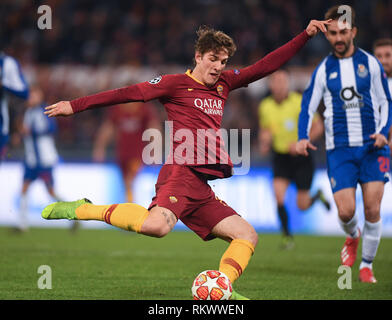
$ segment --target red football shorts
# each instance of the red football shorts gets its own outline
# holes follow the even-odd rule
[[[214,226],[225,218],[234,215],[239,214],[217,197],[203,176],[189,167],[174,164],[172,165],[165,165],[161,168],[156,185],[156,194],[153,198],[151,203],[149,209],[157,205],[169,209],[190,229],[205,241],[215,238],[211,233]]]

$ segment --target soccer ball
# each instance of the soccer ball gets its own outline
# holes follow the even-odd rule
[[[215,270],[205,270],[197,275],[193,283],[192,288],[192,294],[194,300],[229,300],[232,294],[232,286],[230,281],[227,276],[223,273],[219,271]]]

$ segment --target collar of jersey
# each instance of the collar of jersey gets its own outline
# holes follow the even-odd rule
[[[341,60],[345,59],[349,59],[353,57],[357,54],[358,50],[358,47],[356,46],[354,46],[354,51],[352,55],[348,57],[342,58],[337,57],[333,51],[332,52],[333,57],[335,57],[337,59]]]
[[[198,83],[204,86],[205,86],[205,84],[194,77],[191,73],[191,69],[188,69],[185,74],[191,78]]]

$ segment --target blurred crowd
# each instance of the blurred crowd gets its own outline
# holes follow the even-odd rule
[[[192,1],[174,0],[134,0],[130,1],[108,0],[1,0],[0,5],[0,48],[20,61],[29,78],[43,88],[48,103],[75,98],[87,94],[121,86],[134,82],[148,80],[160,73],[182,72],[191,67],[197,28],[204,24],[223,30],[234,38],[238,47],[237,53],[230,61],[231,66],[245,66],[255,61],[292,38],[303,30],[311,19],[322,19],[327,8],[341,2],[320,0],[307,1],[281,0],[196,0]],[[375,38],[389,36],[392,29],[392,1],[382,0],[344,1],[356,8],[358,28],[357,45],[370,51]],[[95,132],[105,114],[101,109],[71,119],[60,119],[58,144],[65,156],[88,157]],[[259,93],[242,90],[230,97],[224,116],[224,126],[236,128],[250,128],[252,133],[252,143],[256,143],[257,131],[257,107],[260,100],[268,91],[261,84]],[[320,34],[289,62],[289,67],[301,66],[306,74],[329,52],[329,46]],[[36,24],[40,15],[36,9],[41,5],[48,5],[52,11],[52,30],[40,30]],[[163,108],[157,106],[157,113],[164,119]],[[263,160],[255,154],[254,161]]]

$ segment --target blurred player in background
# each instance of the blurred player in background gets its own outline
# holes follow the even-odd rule
[[[334,20],[329,26],[326,36],[333,49],[333,53],[327,56],[314,71],[309,85],[303,94],[302,107],[299,120],[299,139],[296,150],[301,154],[308,155],[307,149],[317,148],[309,141],[309,134],[312,117],[323,97],[326,109],[324,113],[326,141],[328,174],[338,212],[340,225],[347,235],[341,254],[342,264],[351,267],[355,263],[359,239],[361,234],[358,224],[358,218],[355,214],[357,183],[361,185],[364,205],[365,223],[363,229],[362,258],[359,275],[360,281],[372,283],[376,282],[372,266],[380,242],[382,230],[380,215],[380,206],[384,191],[384,184],[388,181],[389,161],[388,133],[390,128],[392,103],[386,76],[382,67],[376,58],[363,50],[354,46],[354,41],[357,31],[354,12],[351,7],[351,24],[347,20],[343,24],[336,5],[327,11],[326,18]]]
[[[307,210],[319,199],[329,212],[330,205],[320,188],[312,197],[310,194],[310,189],[312,182],[314,171],[314,164],[311,156],[307,157],[297,154],[295,147],[298,137],[298,118],[301,108],[301,94],[289,90],[289,74],[283,70],[279,70],[272,74],[269,80],[270,96],[262,100],[259,106],[259,119],[260,129],[259,134],[260,150],[262,155],[268,155],[272,147],[273,155],[273,186],[278,208],[278,214],[283,234],[283,239],[282,248],[289,249],[294,246],[293,237],[289,225],[289,219],[287,211],[285,207],[285,197],[287,189],[291,182],[294,182],[297,188],[297,205],[300,210]],[[323,125],[320,117],[316,116],[313,121],[310,136],[312,141],[317,140],[323,133]]]
[[[25,231],[28,227],[27,217],[28,211],[28,199],[27,192],[32,182],[38,179],[43,181],[50,196],[56,201],[60,201],[60,199],[54,190],[53,167],[58,163],[58,153],[55,144],[54,134],[56,133],[57,128],[55,119],[49,118],[44,115],[44,110],[47,105],[44,101],[43,91],[35,85],[31,87],[30,94],[27,103],[27,108],[25,112],[22,127],[22,131],[25,155],[24,160],[24,171],[22,191],[19,218],[19,224],[17,228],[20,231]],[[72,231],[78,226],[76,220],[72,225]]]
[[[375,41],[373,46],[374,54],[381,63],[388,78],[388,85],[390,94],[392,94],[392,38],[385,38]],[[392,152],[392,126],[389,133],[389,146]]]
[[[8,95],[10,94],[26,100],[29,94],[29,89],[19,64],[14,58],[7,55],[0,51],[0,161],[3,160],[6,154],[7,145],[9,140],[10,123],[8,105]]]
[[[127,202],[133,202],[133,182],[142,165],[142,152],[145,144],[142,140],[142,136],[144,131],[149,128],[159,128],[159,123],[157,118],[154,114],[154,110],[151,105],[137,102],[134,103],[124,104],[116,106],[110,109],[106,115],[103,123],[99,129],[96,138],[93,151],[93,160],[99,162],[105,161],[106,149],[108,144],[114,137],[115,141],[116,156],[116,160],[121,170],[124,184],[126,192]]]
[[[233,55],[236,49],[233,39],[221,31],[217,31],[206,27],[199,29],[195,46],[194,69],[184,73],[160,76],[150,81],[69,101],[63,101],[46,108],[46,113],[49,117],[71,115],[88,109],[135,101],[149,101],[158,98],[166,109],[174,133],[185,129],[192,135],[192,139],[185,141],[187,151],[194,150],[187,155],[177,150],[184,150],[183,140],[171,139],[172,164],[167,161],[160,171],[156,187],[156,194],[148,209],[134,203],[106,205],[94,205],[86,199],[70,202],[58,202],[48,206],[42,211],[42,218],[49,219],[99,220],[129,231],[134,231],[148,236],[163,237],[171,231],[179,219],[205,241],[218,237],[230,243],[222,257],[218,269],[228,276],[232,283],[241,276],[253,254],[258,240],[258,235],[251,225],[223,201],[218,198],[208,184],[208,180],[227,178],[233,174],[233,166],[228,154],[223,148],[223,140],[220,135],[210,134],[214,141],[205,145],[206,135],[201,135],[200,130],[216,132],[220,129],[224,105],[230,91],[243,87],[270,74],[278,69],[292,57],[321,29],[325,33],[327,21],[312,20],[305,30],[289,42],[269,54],[252,65],[245,68],[224,71],[229,58]],[[244,299],[244,297],[233,291],[232,299]],[[201,144],[197,141],[200,136],[204,139]],[[202,148],[202,154],[195,151]]]

